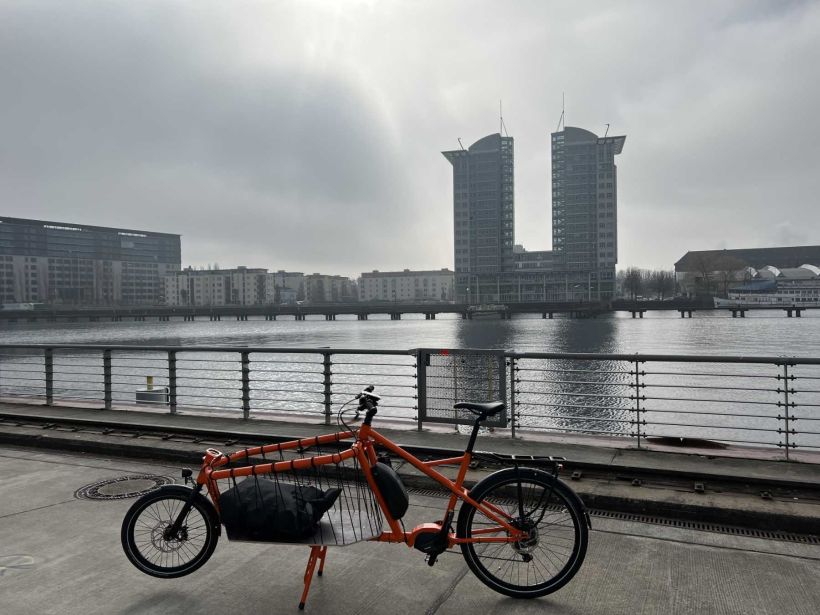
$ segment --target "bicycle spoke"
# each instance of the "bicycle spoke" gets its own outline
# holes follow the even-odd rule
[[[165,540],[165,531],[175,522],[185,503],[181,498],[165,498],[148,504],[138,515],[132,527],[133,544],[140,555],[151,565],[164,569],[175,568],[183,566],[199,557],[206,545],[210,530],[201,512],[195,508],[191,509],[183,523],[178,536],[170,540]]]
[[[536,592],[560,579],[577,559],[578,539],[578,525],[581,521],[562,492],[545,479],[526,477],[520,480],[512,475],[490,488],[480,500],[481,504],[499,516],[501,512],[512,526],[520,528],[524,535],[518,540],[504,543],[482,542],[482,538],[511,535],[479,509],[471,508],[468,536],[477,541],[463,545],[465,555],[472,553],[470,560],[479,568],[474,570],[482,580],[501,584],[515,595],[519,592]]]

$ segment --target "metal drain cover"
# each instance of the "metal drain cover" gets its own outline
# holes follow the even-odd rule
[[[137,497],[150,492],[165,484],[173,484],[174,480],[168,477],[152,475],[129,475],[101,481],[82,487],[75,492],[75,497],[81,499],[104,500],[117,500]]]

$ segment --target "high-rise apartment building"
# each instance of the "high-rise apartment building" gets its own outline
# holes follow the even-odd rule
[[[613,297],[617,256],[617,174],[614,156],[621,154],[626,136],[597,137],[593,132],[574,127],[565,127],[563,131],[551,134],[552,164],[552,213],[553,255],[555,271],[563,274],[563,288],[559,295],[566,301],[588,300],[592,301],[605,300]]]
[[[474,303],[495,303],[504,296],[505,272],[514,270],[514,153],[513,138],[496,133],[482,138],[466,149],[441,152],[453,166],[454,222],[454,253],[456,300]]]
[[[162,294],[161,276],[180,269],[180,235],[173,234],[4,217],[0,217],[0,300],[4,303],[38,303],[84,305],[125,305],[158,304]]]

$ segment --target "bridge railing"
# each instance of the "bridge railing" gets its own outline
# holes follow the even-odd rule
[[[770,456],[790,459],[804,451],[820,459],[820,358],[544,353],[528,353],[467,349],[367,350],[363,349],[70,345],[0,345],[0,399],[57,405],[138,409],[157,412],[218,413],[240,417],[333,422],[338,409],[367,384],[374,384],[382,397],[380,417],[422,428],[426,422],[463,424],[466,418],[450,411],[453,401],[506,399],[508,412],[494,426],[513,437],[536,432],[626,438],[637,447],[689,445],[716,451],[727,446],[767,449]]]

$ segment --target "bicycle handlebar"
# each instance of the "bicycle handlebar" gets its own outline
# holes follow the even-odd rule
[[[374,393],[373,394],[374,389],[374,385],[369,385],[363,389],[360,393],[356,395],[356,399],[368,398],[376,402],[380,400],[380,396]]]
[[[366,425],[370,425],[373,417],[377,412],[378,401],[380,400],[380,396],[374,393],[374,385],[368,385],[356,397],[359,401],[357,412],[357,416],[360,411],[364,410],[366,413],[364,424]]]

